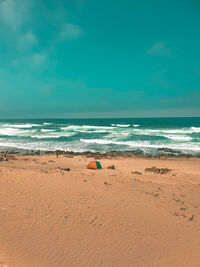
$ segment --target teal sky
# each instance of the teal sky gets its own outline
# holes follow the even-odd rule
[[[0,118],[54,118],[109,117],[144,117],[175,116],[200,116],[200,0],[142,0],[138,1],[132,0],[37,0],[0,0]]]

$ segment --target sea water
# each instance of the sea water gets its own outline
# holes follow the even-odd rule
[[[159,154],[167,154],[172,153],[177,154],[200,155],[200,118],[134,118],[118,119],[40,119],[18,120],[0,120],[0,145],[1,151],[18,149],[31,150],[52,151],[61,150],[66,151],[83,152],[87,151],[96,152],[119,151],[119,152],[128,151],[132,151],[135,153],[150,154],[154,155]]]

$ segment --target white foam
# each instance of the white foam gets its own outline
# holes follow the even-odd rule
[[[180,134],[178,133],[183,134],[191,133],[193,132],[187,129],[179,129],[181,130],[177,129],[178,130],[174,129],[176,130],[162,130],[159,132],[164,133],[175,134]],[[160,130],[157,131],[158,133],[159,131]]]
[[[171,144],[158,143],[152,144],[148,141],[115,141],[104,139],[81,139],[82,142],[89,143],[87,144],[94,143],[104,145],[111,144],[127,146],[134,148],[167,148],[177,150],[181,150],[200,151],[200,144],[189,143]]]
[[[131,127],[128,131],[127,127],[126,130],[125,128],[122,132],[121,130],[109,132],[109,135],[106,137],[112,140],[121,140],[128,137],[128,136],[132,135]],[[119,129],[121,129],[120,127]]]
[[[50,138],[58,138],[62,136],[57,135],[32,135],[31,138],[43,139]]]
[[[60,129],[64,131],[70,131],[72,130],[77,132],[90,133],[105,133],[109,130],[114,129],[114,127],[100,126],[92,126],[82,125],[84,126],[70,125],[72,126],[61,127]]]
[[[112,129],[115,127],[105,126],[93,126],[83,125],[82,128],[86,129],[84,128],[89,129]]]
[[[134,124],[131,126],[138,127],[141,125],[135,124]]]
[[[52,125],[54,123],[47,123],[45,122],[42,124],[47,125]]]
[[[198,144],[188,142],[188,143],[173,144],[159,143],[151,144],[151,143],[147,141],[141,142],[143,141],[135,142],[131,141],[127,141],[126,144],[132,147],[136,147],[141,148],[141,147],[146,148],[167,148],[175,150],[179,150],[184,151],[184,150],[195,151],[200,151],[200,145]]]
[[[74,142],[70,144],[65,142],[61,142],[55,141],[54,142],[50,141],[43,141],[31,142],[25,143],[27,142],[21,142],[21,143],[17,141],[18,142],[5,142],[5,139],[4,142],[0,142],[0,147],[9,147],[21,149],[26,149],[30,150],[32,149],[34,150],[49,151],[47,150],[52,151],[60,150],[67,151],[82,152],[86,151],[86,150],[82,144],[79,142]],[[91,152],[95,152],[92,150],[90,150]],[[87,151],[89,151],[89,150],[88,148]]]
[[[1,128],[0,131],[0,135],[9,136],[28,136],[35,131],[33,130],[25,130],[13,128]]]
[[[177,129],[171,130],[161,130],[163,129],[158,130],[148,129],[150,130],[145,130],[146,132],[153,133],[170,133],[168,134],[172,133],[170,134],[183,133],[190,133],[190,131],[186,130],[175,130]]]
[[[90,145],[90,143],[103,144],[115,144],[117,143],[111,140],[99,139],[81,139],[79,140],[85,143],[89,143]]]
[[[31,124],[28,123],[24,124],[4,124],[1,126],[5,127],[20,128],[32,128],[34,126],[40,126],[40,124]]]
[[[165,138],[166,136],[166,138],[178,141],[190,141],[193,139],[191,137],[183,135],[164,135]]]
[[[200,133],[200,127],[191,127],[191,129],[193,132]]]
[[[41,132],[55,132],[55,130],[47,129],[41,129]]]
[[[143,130],[135,129],[134,132],[135,134],[140,135],[155,136],[159,137],[163,137],[176,141],[191,141],[193,138],[189,136],[186,135],[192,133],[191,131],[181,130],[152,130],[146,129],[148,130]]]
[[[131,126],[131,124],[116,124],[117,127],[124,127],[122,128],[127,127]]]
[[[59,128],[62,130],[73,130],[78,129],[82,126],[72,125],[71,126],[61,127]]]
[[[187,129],[179,129],[181,130],[175,129],[171,130],[157,129],[153,130],[155,129],[134,129],[134,133],[135,133],[139,135],[145,135],[160,136],[164,136],[164,134],[190,134],[194,132],[194,131]]]
[[[70,132],[66,133],[59,132],[59,133],[54,134],[42,135],[44,134],[35,135],[31,135],[31,138],[44,139],[49,138],[53,138],[68,137],[73,136],[77,133],[73,132]]]
[[[197,132],[197,133],[200,132],[200,127],[190,127],[190,128],[174,129],[148,129],[144,131],[155,133],[162,133],[177,134],[189,134]]]
[[[109,131],[101,130],[93,130],[95,131],[87,130],[75,130],[75,132],[86,133],[91,133],[89,134],[98,133],[106,133]]]

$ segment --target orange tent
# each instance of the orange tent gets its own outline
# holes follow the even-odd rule
[[[101,164],[97,161],[93,161],[89,163],[87,167],[89,169],[101,169],[102,168]]]

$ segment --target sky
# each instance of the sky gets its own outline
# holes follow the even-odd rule
[[[140,117],[200,116],[200,0],[139,0],[42,0],[0,0],[0,118],[43,118]]]

